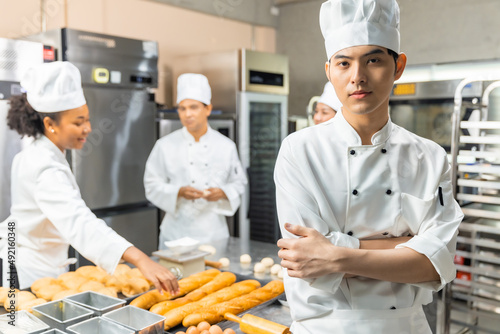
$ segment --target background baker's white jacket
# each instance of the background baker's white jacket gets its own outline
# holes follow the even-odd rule
[[[423,305],[432,301],[432,290],[438,290],[455,277],[455,267],[453,261],[458,226],[463,217],[461,210],[453,197],[450,176],[450,167],[444,150],[435,143],[417,136],[394,124],[390,121],[372,137],[372,145],[362,145],[360,137],[339,112],[332,120],[314,127],[304,129],[287,137],[281,147],[274,174],[276,186],[278,215],[282,233],[285,238],[295,237],[283,228],[285,222],[313,227],[329,238],[333,244],[346,247],[359,248],[359,239],[375,239],[413,235],[410,241],[397,247],[408,247],[427,256],[440,276],[440,281],[417,284],[402,284],[380,281],[361,277],[344,279],[342,274],[333,274],[310,280],[291,278],[285,274],[285,287],[295,325],[293,333],[326,333],[322,317],[329,318],[334,310],[391,310]],[[439,194],[440,186],[444,205],[440,205]],[[345,327],[346,333],[356,333]]]
[[[173,240],[187,236],[204,242],[229,237],[225,216],[233,216],[241,202],[241,196],[245,188],[247,180],[238,157],[236,146],[230,139],[208,127],[207,133],[200,138],[199,142],[195,141],[193,136],[184,127],[158,140],[153,149],[147,161],[144,179],[147,199],[166,213],[161,225],[160,248],[165,248],[162,241]],[[178,198],[179,189],[184,186],[191,186],[197,189],[202,190],[209,188],[221,188],[229,200],[221,200],[214,202],[209,202],[204,199],[190,200],[183,198]]]
[[[70,244],[81,254],[110,273],[114,271],[125,250],[132,245],[106,225],[104,221],[96,217],[86,205],[81,197],[80,191],[63,153],[46,136],[42,136],[14,157],[12,168],[12,201],[11,216],[0,225],[0,235],[4,244],[8,221],[16,222],[16,264],[21,288],[29,287],[33,281],[39,278],[49,276],[55,277],[68,269],[64,265],[68,257],[68,249]],[[0,247],[2,258],[6,259],[6,247]],[[4,281],[6,278],[6,266],[4,261]]]

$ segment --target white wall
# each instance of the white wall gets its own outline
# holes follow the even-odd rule
[[[408,65],[445,63],[461,61],[500,59],[500,0],[398,0],[401,11],[401,50],[408,55]],[[287,54],[290,59],[291,81],[290,86],[289,113],[293,115],[305,115],[305,110],[310,97],[321,94],[326,78],[324,71],[324,64],[326,57],[318,20],[320,7],[323,0],[315,0],[308,2],[281,6],[277,36],[277,52]]]

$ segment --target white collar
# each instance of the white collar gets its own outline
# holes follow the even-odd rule
[[[189,142],[195,142],[195,140],[194,136],[190,133],[189,132],[186,127],[183,127],[182,130],[183,135],[185,139]],[[211,135],[212,130],[209,124],[207,124],[207,132],[203,135],[200,138],[199,142],[203,142],[209,139]]]
[[[49,138],[44,135],[41,135],[40,137],[36,139],[35,143],[37,143],[37,145],[40,145],[46,148],[50,151],[54,153],[55,155],[59,160],[67,162],[65,155],[65,153],[60,150]]]
[[[353,127],[346,120],[343,115],[343,111],[337,113],[332,122],[334,125],[337,132],[340,136],[347,144],[349,146],[362,146],[362,141],[359,135]],[[372,136],[371,141],[373,146],[382,143],[386,142],[390,136],[393,126],[390,117],[387,122],[382,129],[378,131]]]

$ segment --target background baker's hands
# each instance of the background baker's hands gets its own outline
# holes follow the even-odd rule
[[[178,197],[182,197],[189,200],[193,200],[198,199],[203,197],[203,191],[197,189],[189,186],[185,186],[180,188],[178,193]]]
[[[221,199],[227,199],[227,197],[223,190],[219,188],[208,188],[202,193],[204,193],[203,198],[207,200],[208,201],[217,201]]]
[[[288,269],[288,274],[290,277],[305,278],[315,278],[329,274],[338,271],[335,263],[336,253],[340,255],[342,248],[334,245],[323,235],[314,229],[292,224],[286,223],[284,228],[291,233],[301,238],[283,239],[278,240],[277,245],[282,249],[278,252],[278,256],[282,259],[281,264],[283,267]]]

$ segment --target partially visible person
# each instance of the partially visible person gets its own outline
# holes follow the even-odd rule
[[[316,125],[327,121],[333,118],[341,109],[342,105],[337,96],[332,84],[329,81],[325,84],[323,92],[315,107],[314,113],[313,120]]]
[[[15,267],[17,271],[17,280],[21,289],[28,288],[35,280],[45,277],[57,277],[68,269],[68,251],[70,244],[82,255],[112,275],[121,258],[136,266],[149,281],[153,282],[157,289],[173,293],[178,290],[177,280],[169,270],[153,261],[145,254],[110,228],[103,220],[97,218],[83,201],[75,178],[66,159],[66,149],[82,149],[91,130],[88,107],[82,90],[80,71],[70,62],[52,62],[28,70],[20,82],[27,94],[12,98],[7,122],[9,126],[23,136],[30,136],[36,138],[33,143],[15,156],[12,167],[12,199],[11,216],[0,224],[0,256],[3,260],[3,287],[7,285],[8,273],[14,268],[9,268],[7,249],[12,245],[7,245],[7,236],[15,238]]]
[[[208,125],[208,117],[212,111],[211,98],[211,90],[207,78],[201,74],[185,73],[178,77],[177,94],[178,114],[183,127],[157,141],[146,163],[144,182],[147,199],[166,213],[160,228],[159,249],[166,249],[165,241],[188,237],[204,242],[208,242],[229,237],[229,232],[225,216],[233,216],[240,204],[247,180],[239,159],[235,143]]]

